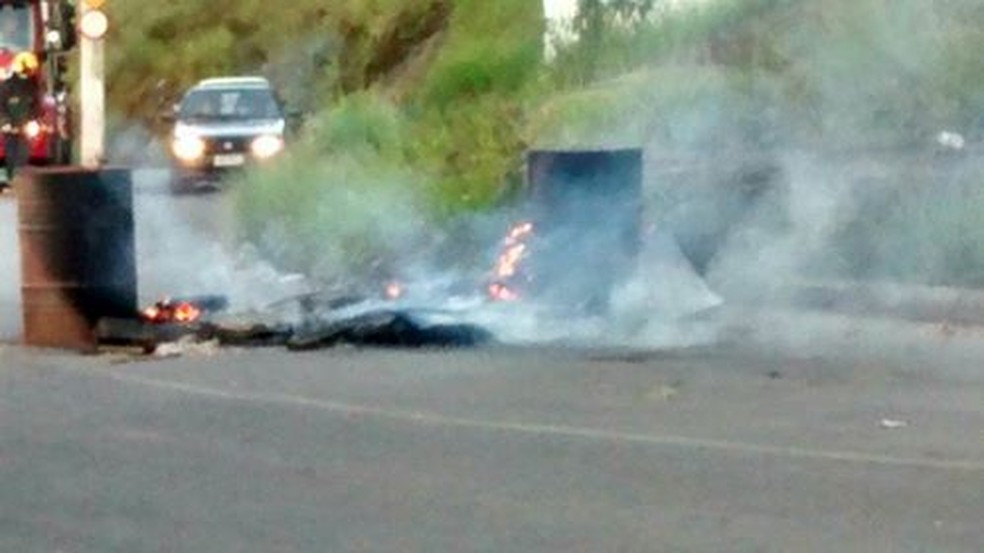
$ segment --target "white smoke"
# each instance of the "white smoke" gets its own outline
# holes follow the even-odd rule
[[[310,251],[312,272],[336,272],[351,254],[345,239],[371,227],[376,234],[366,248],[397,244],[398,255],[384,250],[383,272],[403,281],[417,305],[465,310],[509,341],[535,343],[568,339],[602,344],[689,345],[714,336],[694,329],[693,321],[736,299],[748,303],[772,298],[784,288],[823,275],[818,265],[834,274],[840,261],[831,249],[859,208],[855,187],[866,177],[838,166],[823,155],[790,151],[781,139],[794,135],[792,118],[811,114],[776,108],[781,90],[765,78],[750,84],[727,70],[709,65],[678,67],[675,82],[695,80],[705,88],[683,88],[673,97],[673,79],[652,78],[638,110],[629,110],[635,128],[658,136],[622,136],[623,120],[602,132],[602,146],[650,140],[654,147],[671,146],[698,151],[698,178],[717,181],[701,189],[690,182],[664,183],[664,175],[648,175],[646,202],[655,231],[646,238],[635,274],[615,292],[610,313],[603,317],[568,317],[533,304],[486,305],[480,275],[494,263],[494,246],[508,227],[507,222],[491,233],[485,223],[473,225],[470,240],[432,241],[452,253],[434,256],[399,237],[444,233],[444,229],[422,227],[434,222],[410,201],[383,202],[360,186],[335,186],[355,179],[331,163],[331,171],[342,176],[332,180],[304,167],[296,177],[312,181],[301,198],[305,206],[323,211],[317,218],[337,224],[304,226],[310,217],[291,217],[270,221],[274,242],[287,243],[305,232],[317,234],[318,251]],[[234,224],[234,216],[203,229],[188,221],[188,211],[209,198],[158,198],[143,201],[139,217],[141,252],[155,252],[140,262],[144,295],[227,293],[238,306],[255,307],[284,293],[282,276],[254,253],[236,244],[235,236],[214,240]],[[878,102],[893,88],[898,67],[890,63],[878,64],[882,71],[871,79],[856,79],[867,65],[857,62],[845,33],[828,42],[823,35],[802,38],[797,34],[776,46],[790,59],[812,69],[802,79],[805,90],[816,96],[809,105],[828,140],[846,139],[866,123],[865,97]],[[736,178],[712,150],[745,145],[761,146],[778,172],[762,179],[763,195],[747,198],[735,194]],[[880,26],[872,31],[871,42],[891,46],[887,61],[905,61],[904,70],[925,69],[927,56],[910,55],[921,46],[902,39],[908,34]],[[690,245],[676,240],[680,235],[695,235],[697,242],[713,234],[706,267],[692,263]],[[651,188],[687,187],[703,206],[695,208],[668,195],[649,195]],[[571,15],[551,3],[546,12],[566,21]],[[582,260],[580,270],[604,270]],[[349,275],[372,282],[378,274]],[[480,246],[463,253],[462,242]],[[360,221],[351,230],[341,220]],[[657,93],[671,96],[660,105]],[[848,242],[847,251],[861,249]]]
[[[139,289],[142,305],[167,297],[222,295],[229,299],[233,311],[256,310],[290,295],[307,291],[308,285],[303,277],[282,273],[263,260],[254,249],[236,241],[234,207],[230,195],[236,191],[213,192],[209,194],[175,195],[168,193],[168,173],[164,171],[136,171],[134,180],[137,188],[135,211],[137,237]]]

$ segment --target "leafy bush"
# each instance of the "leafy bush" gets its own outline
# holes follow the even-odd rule
[[[662,150],[750,147],[856,150],[924,145],[944,128],[980,138],[984,133],[984,31],[984,11],[977,0],[715,0],[691,9],[673,10],[656,1],[656,17],[612,17],[576,22],[586,39],[562,49],[551,65],[541,63],[542,25],[539,0],[295,0],[289,7],[258,0],[115,0],[111,7],[116,22],[109,62],[110,101],[119,119],[152,122],[155,114],[191,82],[219,73],[264,73],[273,77],[290,101],[310,112],[301,142],[279,164],[247,177],[239,203],[246,236],[263,243],[288,266],[310,269],[314,258],[321,259],[320,273],[367,269],[407,247],[401,236],[419,239],[421,225],[444,221],[455,214],[492,207],[522,184],[523,152],[531,146],[588,147],[644,144]],[[976,197],[956,194],[967,203],[938,205],[954,216],[897,215],[893,221],[920,221],[919,230],[904,231],[902,223],[889,224],[911,243],[961,245],[926,250],[955,261],[933,262],[974,271],[984,256],[969,238],[979,219]],[[937,199],[901,186],[900,204],[917,205]],[[870,246],[895,251],[887,239]],[[631,1],[611,5],[632,10]]]
[[[530,11],[527,0],[510,0],[494,4],[464,0],[456,1],[439,52],[423,48],[393,72],[404,79],[377,81],[366,90],[345,95],[308,121],[301,142],[293,147],[291,155],[269,170],[249,176],[242,188],[240,207],[246,236],[291,266],[313,271],[320,275],[365,271],[395,262],[400,255],[430,240],[435,227],[462,210],[485,208],[500,199],[519,179],[524,141],[524,101],[532,96],[540,70],[539,8]],[[369,68],[372,52],[361,51],[355,66]],[[304,267],[318,248],[319,267]],[[382,42],[393,40],[388,30],[379,32]],[[363,46],[374,41],[364,35]],[[488,32],[489,28],[502,29],[498,34]],[[404,20],[406,16],[394,15],[392,20]]]
[[[353,274],[365,274],[378,269],[378,265],[397,258],[421,237],[423,227],[430,218],[427,197],[427,182],[407,167],[404,152],[404,122],[394,107],[371,95],[366,94],[346,99],[334,110],[322,115],[312,123],[312,130],[287,156],[268,168],[248,175],[239,184],[238,205],[244,238],[260,246],[284,266],[326,278],[341,278]]]

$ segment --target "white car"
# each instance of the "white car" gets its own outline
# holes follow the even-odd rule
[[[174,166],[174,184],[176,189],[187,189],[216,183],[224,173],[269,161],[277,157],[284,150],[287,117],[269,81],[261,77],[227,77],[203,80],[187,91],[171,116],[173,124],[170,140],[170,151]]]

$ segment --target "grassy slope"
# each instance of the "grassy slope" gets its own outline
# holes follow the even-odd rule
[[[145,0],[116,0],[113,5],[119,45],[110,58],[110,103],[124,116],[145,118],[181,88],[201,77],[217,73],[264,72],[273,75],[291,101],[314,113],[302,142],[288,160],[246,182],[241,211],[249,239],[266,244],[284,264],[310,270],[312,248],[321,250],[319,272],[330,273],[340,266],[362,271],[421,240],[420,221],[492,204],[516,182],[526,145],[648,144],[663,148],[692,148],[791,145],[848,149],[923,143],[941,128],[979,134],[984,96],[984,10],[976,0],[930,3],[923,0],[719,0],[706,9],[686,12],[629,30],[608,29],[601,41],[565,51],[551,70],[539,65],[539,3],[528,0],[452,0],[449,24],[381,74],[367,79],[375,51],[414,28],[426,3],[412,0],[295,0],[291,10],[257,0],[176,0],[164,4]],[[966,236],[977,216],[971,213],[958,231],[941,230],[939,218],[900,199],[898,212],[884,217],[900,227],[918,215],[937,231],[915,236],[872,224],[864,232],[889,235],[908,243],[932,236]],[[932,249],[931,255],[967,264],[968,241],[951,239],[953,254]],[[889,257],[906,247],[881,240],[871,247]],[[977,189],[971,173],[961,176],[960,190]]]
[[[526,104],[536,95],[540,60],[540,14],[525,0],[502,0],[493,5],[479,0],[455,0],[445,30],[425,42],[384,77],[329,104],[309,121],[305,136],[290,157],[268,171],[252,175],[244,185],[240,208],[247,237],[274,252],[283,263],[326,276],[341,272],[378,270],[377,265],[429,240],[424,225],[465,209],[487,206],[501,196],[518,177],[522,157]],[[320,248],[319,267],[310,267],[312,247]]]
[[[761,133],[768,129],[748,127],[766,125],[783,140],[808,146],[869,147],[892,146],[923,140],[944,128],[977,133],[984,96],[984,58],[974,55],[984,44],[984,8],[972,0],[933,4],[917,0],[720,0],[708,9],[692,11],[631,33],[613,33],[603,46],[602,83],[558,95],[544,108],[539,126],[551,142],[605,140],[611,128],[629,127],[631,139],[646,133],[677,135],[685,125],[707,126],[707,136],[725,131]],[[661,129],[637,129],[639,120],[667,122]],[[598,106],[597,97],[603,97],[614,109]],[[573,116],[585,109],[585,121]],[[670,136],[670,143],[688,140]],[[575,59],[584,59],[583,53],[573,52]]]

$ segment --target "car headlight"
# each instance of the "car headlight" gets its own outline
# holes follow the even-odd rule
[[[282,137],[271,135],[264,135],[253,140],[251,144],[251,152],[256,158],[263,159],[271,158],[284,149],[284,142]]]
[[[203,157],[205,153],[206,147],[205,141],[197,136],[185,136],[175,138],[172,144],[172,150],[175,156],[180,160],[188,162],[195,161]]]

